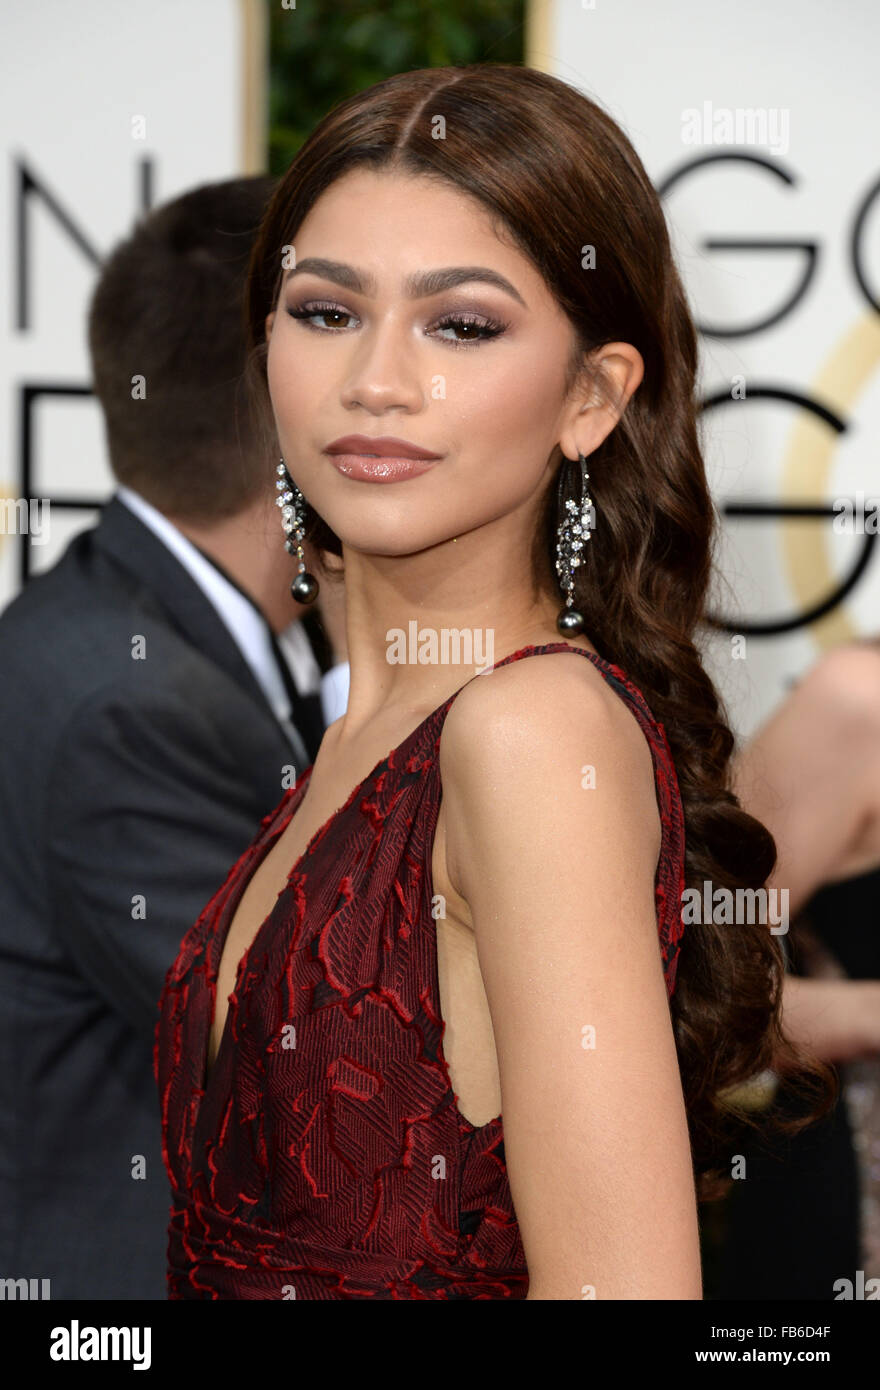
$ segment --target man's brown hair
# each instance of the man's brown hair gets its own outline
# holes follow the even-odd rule
[[[90,306],[89,333],[95,392],[103,407],[111,466],[118,481],[136,490],[161,511],[187,521],[219,520],[241,511],[267,486],[272,462],[257,439],[242,382],[246,356],[243,298],[251,247],[277,180],[260,176],[203,185],[163,205],[137,222],[132,234],[115,249],[106,262]]]

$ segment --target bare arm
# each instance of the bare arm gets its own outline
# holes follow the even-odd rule
[[[880,1053],[880,980],[809,979],[788,975],[785,980],[783,992],[783,1028],[791,1040],[828,1062],[843,1062]]]
[[[769,884],[789,889],[789,912],[793,917],[823,884],[880,866],[880,652],[873,643],[843,646],[819,661],[733,761],[734,787],[743,806],[768,827],[776,840],[778,859]],[[784,1028],[792,1040],[829,1062],[841,1062],[880,1051],[880,983],[875,981],[809,980],[787,975],[783,988]]]
[[[880,650],[869,644],[841,647],[818,662],[732,761],[733,786],[743,806],[767,826],[777,841],[778,862],[769,884],[789,890],[789,912],[793,917],[822,884],[880,866]]]
[[[595,669],[571,654],[548,654],[495,671],[469,684],[449,713],[441,745],[441,771],[446,801],[448,873],[470,910],[496,1040],[509,1179],[529,1271],[529,1299],[629,1299],[702,1298],[696,1202],[683,1098],[660,956],[653,882],[661,833],[649,749],[637,722]],[[581,772],[588,763],[596,768],[596,787],[585,789]]]

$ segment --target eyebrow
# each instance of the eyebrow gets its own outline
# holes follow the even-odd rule
[[[511,296],[527,309],[526,302],[510,281],[491,268],[478,266],[459,266],[414,273],[404,280],[404,290],[409,298],[427,297],[472,281],[477,281],[490,284]],[[289,270],[283,279],[285,283],[296,274],[312,273],[332,281],[354,292],[366,295],[375,295],[376,286],[375,277],[347,264],[319,257],[307,257]]]

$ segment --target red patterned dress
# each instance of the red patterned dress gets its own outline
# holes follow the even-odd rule
[[[249,879],[294,816],[309,782],[310,767],[284,796],[182,942],[160,1000],[154,1060],[161,1105],[164,1157],[172,1188],[168,1283],[170,1299],[524,1299],[529,1276],[506,1173],[502,1117],[476,1128],[460,1114],[443,1053],[431,862],[441,791],[438,761],[441,732],[455,693],[374,768],[312,838],[240,963],[217,1058],[206,1081],[206,1061],[218,970],[226,933]],[[561,642],[523,648],[495,665],[546,652],[575,650],[592,661],[634,714],[650,745],[663,832],[655,883],[658,926],[668,995],[673,993],[681,928],[680,903],[684,880],[684,827],[678,785],[665,732],[620,668],[580,648]]]

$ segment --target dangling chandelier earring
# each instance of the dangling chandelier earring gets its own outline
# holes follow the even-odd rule
[[[565,483],[572,460],[565,458],[560,470],[558,485],[558,516],[561,520],[557,530],[557,551],[556,568],[561,588],[566,595],[565,605],[557,617],[557,628],[564,636],[582,632],[585,624],[584,614],[573,607],[574,569],[581,564],[583,546],[590,538],[595,515],[587,486],[589,477],[586,467],[586,457],[579,451],[580,486],[579,499],[565,497]]]
[[[282,523],[286,536],[285,549],[296,556],[298,563],[298,571],[291,585],[291,594],[296,601],[302,604],[312,604],[319,591],[319,584],[315,577],[307,572],[302,543],[305,532],[305,498],[288,473],[282,457],[276,469],[278,476],[276,482],[278,493],[276,503],[281,509]]]

